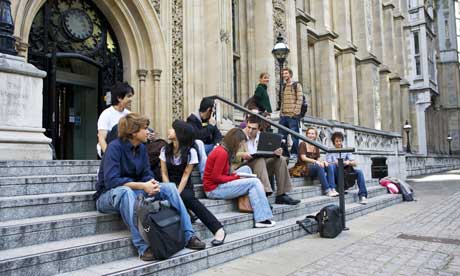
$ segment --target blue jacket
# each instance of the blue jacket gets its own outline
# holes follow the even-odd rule
[[[103,193],[109,190],[125,184],[129,182],[145,182],[155,177],[150,168],[148,154],[145,145],[141,144],[135,147],[128,141],[124,141],[118,138],[109,144],[107,150],[104,154],[100,165],[96,187],[95,200]]]

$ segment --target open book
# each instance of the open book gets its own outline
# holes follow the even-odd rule
[[[258,176],[255,174],[240,172],[236,172],[237,175],[241,177],[250,178],[255,178]]]

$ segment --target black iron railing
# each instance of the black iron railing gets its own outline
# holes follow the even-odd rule
[[[322,144],[315,141],[309,139],[305,136],[267,118],[244,107],[220,96],[215,95],[210,97],[231,106],[239,110],[257,117],[263,121],[278,129],[285,131],[291,135],[307,143],[315,146],[327,153],[339,153],[338,166],[338,191],[340,195],[339,198],[339,204],[342,214],[342,221],[344,230],[349,229],[346,227],[345,210],[344,187],[344,168],[343,159],[340,154],[340,153],[353,152],[356,150],[353,148],[330,148]]]

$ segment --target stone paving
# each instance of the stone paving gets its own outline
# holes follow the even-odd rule
[[[300,269],[290,275],[294,276],[307,275],[371,275],[378,276],[383,275],[460,275],[460,192],[451,196],[445,200],[407,217],[404,222],[398,222],[347,247],[314,263]]]
[[[416,192],[417,201],[399,204],[347,222],[351,230],[344,232],[334,239],[323,239],[316,235],[310,235],[264,251],[194,274],[194,276],[215,276],[244,275],[252,276],[348,275],[460,275],[460,171],[452,171],[443,173],[414,178],[410,181]]]

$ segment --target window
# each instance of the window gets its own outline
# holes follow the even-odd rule
[[[415,32],[413,33],[414,47],[414,57],[415,63],[416,75],[419,76],[421,75],[421,71],[420,52],[420,47],[419,36],[419,32]]]
[[[435,81],[436,80],[435,73],[435,62],[434,64],[435,51],[433,45],[433,39],[429,37],[427,37],[427,47],[428,65],[430,81],[431,80]]]
[[[416,7],[417,5],[417,0],[408,0],[408,8],[411,9]]]

